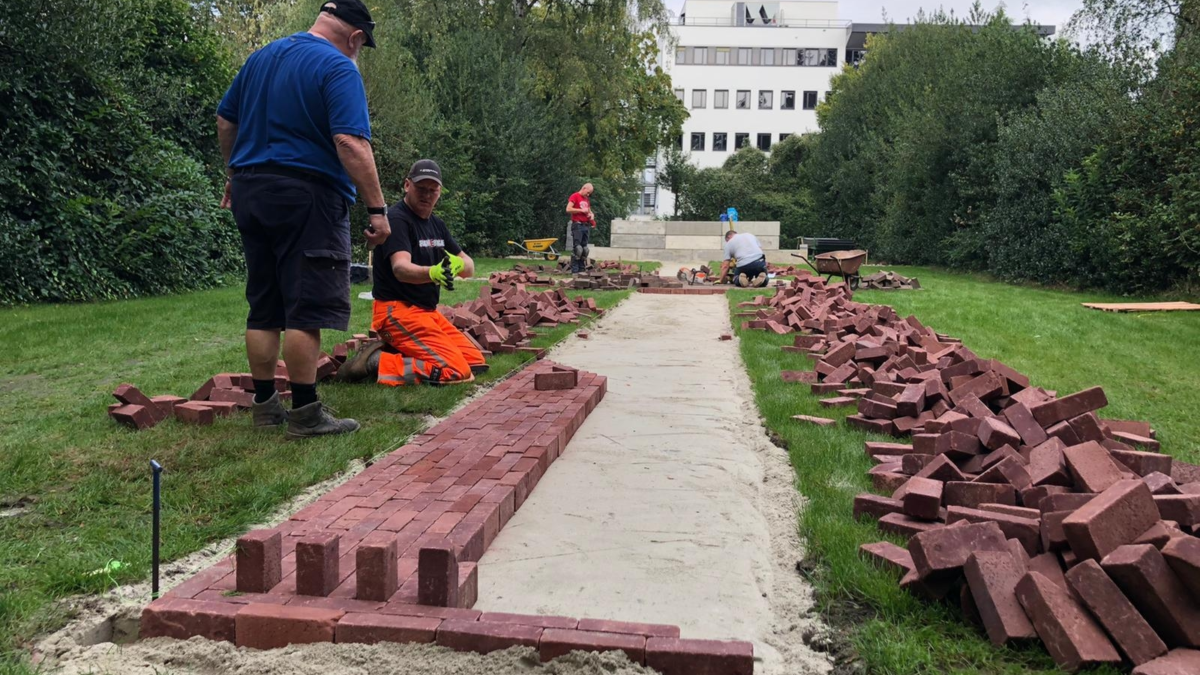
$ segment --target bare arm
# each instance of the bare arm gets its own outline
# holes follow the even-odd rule
[[[571,214],[576,214],[585,213],[589,212],[585,209],[574,207],[569,201],[566,209],[566,213]]]
[[[469,278],[473,276],[475,271],[475,266],[472,258],[464,251],[458,255],[464,260],[464,268],[458,276],[461,278]]]
[[[363,138],[347,134],[335,134],[334,139],[339,159],[357,188],[360,196],[367,207],[381,207],[385,205],[370,142]],[[378,245],[384,242],[390,234],[390,226],[386,215],[371,215],[369,218],[370,228],[364,232],[367,240],[371,245]]]
[[[232,170],[229,166],[229,163],[238,132],[238,125],[218,115],[217,120],[217,129],[220,148],[226,169],[227,179],[223,196],[220,204],[221,208],[231,208],[231,184],[228,178],[232,176]]]
[[[418,265],[412,262],[411,253],[407,251],[397,251],[391,255],[390,262],[393,273],[396,279],[401,282],[417,285],[434,283],[429,276],[430,267]]]

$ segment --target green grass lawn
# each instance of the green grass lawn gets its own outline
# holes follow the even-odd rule
[[[211,427],[186,426],[171,420],[139,433],[120,427],[104,413],[114,387],[126,381],[148,393],[187,396],[216,372],[246,372],[243,337],[246,306],[240,285],[183,295],[81,305],[50,305],[0,310],[0,343],[6,356],[0,375],[0,512],[22,504],[20,514],[0,518],[0,671],[13,667],[29,638],[60,625],[65,617],[53,600],[71,594],[101,592],[112,582],[91,572],[114,560],[129,564],[114,580],[126,582],[148,578],[150,559],[150,458],[165,465],[162,555],[165,561],[184,556],[213,541],[240,533],[306,487],[342,471],[352,458],[365,460],[396,448],[424,425],[425,414],[444,415],[467,395],[534,357],[524,353],[492,356],[491,371],[474,385],[436,388],[388,388],[380,386],[321,384],[321,398],[343,415],[359,419],[363,430],[348,436],[285,443],[282,430],[255,431],[247,413],[220,420]],[[368,331],[371,303],[356,297],[370,285],[355,286],[350,333]],[[477,297],[481,281],[459,281],[454,292],[441,295],[449,305]],[[594,297],[601,308],[613,307],[630,292],[570,292],[573,297]],[[568,335],[576,326],[540,330],[534,346],[549,346]],[[491,271],[511,269],[513,260],[477,260],[478,276],[485,279]],[[349,338],[347,333],[323,331],[326,349]]]
[[[871,489],[866,473],[871,465],[863,450],[864,440],[885,440],[840,425],[825,430],[791,421],[791,415],[804,414],[841,419],[853,409],[824,409],[806,385],[781,383],[780,370],[811,370],[811,360],[779,349],[792,339],[762,331],[739,331],[742,355],[751,376],[757,401],[768,427],[785,442],[797,475],[797,488],[807,499],[799,525],[808,545],[806,559],[822,610],[837,627],[844,628],[869,673],[1059,673],[1041,646],[1022,649],[994,649],[981,633],[963,622],[956,601],[941,605],[921,601],[898,589],[896,577],[859,558],[859,544],[886,539],[873,522],[855,522],[851,516],[853,496]],[[1200,383],[1200,360],[1195,356],[1200,340],[1200,313],[1114,314],[1082,308],[1079,302],[1123,300],[1106,296],[1006,285],[982,278],[928,269],[888,267],[908,276],[917,276],[926,290],[857,292],[857,301],[893,305],[902,317],[912,314],[937,331],[954,335],[982,357],[999,359],[1030,376],[1034,385],[1069,393],[1097,384],[1105,388],[1110,404],[1102,416],[1148,420],[1157,429],[1165,452],[1186,461],[1200,462],[1200,394],[1193,388]],[[731,307],[754,296],[753,290],[729,293]]]

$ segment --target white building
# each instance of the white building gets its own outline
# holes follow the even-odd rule
[[[776,143],[790,135],[818,131],[816,106],[829,95],[831,79],[848,62],[853,64],[864,58],[867,35],[888,30],[886,24],[865,24],[839,19],[837,0],[784,0],[777,2],[737,2],[729,0],[687,0],[679,16],[672,19],[675,46],[665,48],[661,64],[671,76],[675,92],[690,112],[679,144],[692,163],[701,168],[718,167],[742,145],[754,145],[767,152]],[[643,177],[643,194],[638,214],[645,216],[674,214],[674,195],[656,183],[661,157],[649,161]],[[1039,27],[1044,35],[1054,34],[1054,27]]]

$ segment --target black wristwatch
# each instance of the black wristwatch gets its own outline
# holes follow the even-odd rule
[[[386,206],[372,207],[367,207],[367,213],[370,215],[386,215],[387,211],[387,207]]]

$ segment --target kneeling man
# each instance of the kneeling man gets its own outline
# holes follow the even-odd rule
[[[738,233],[731,229],[726,234],[724,248],[725,259],[722,264],[718,280],[723,280],[732,263],[736,262],[734,284],[740,287],[765,287],[769,279],[767,264],[763,251],[756,237],[750,233]]]
[[[337,378],[342,381],[373,379],[390,386],[473,382],[475,372],[484,372],[488,368],[479,349],[436,310],[440,297],[440,288],[457,277],[468,278],[474,274],[474,263],[454,239],[443,221],[432,213],[440,195],[442,184],[440,169],[434,161],[426,159],[414,163],[405,181],[405,199],[387,212],[392,234],[373,253],[373,292],[374,302],[372,328],[381,338],[381,342],[372,343],[339,369]],[[448,271],[442,265],[447,258],[450,262]]]

